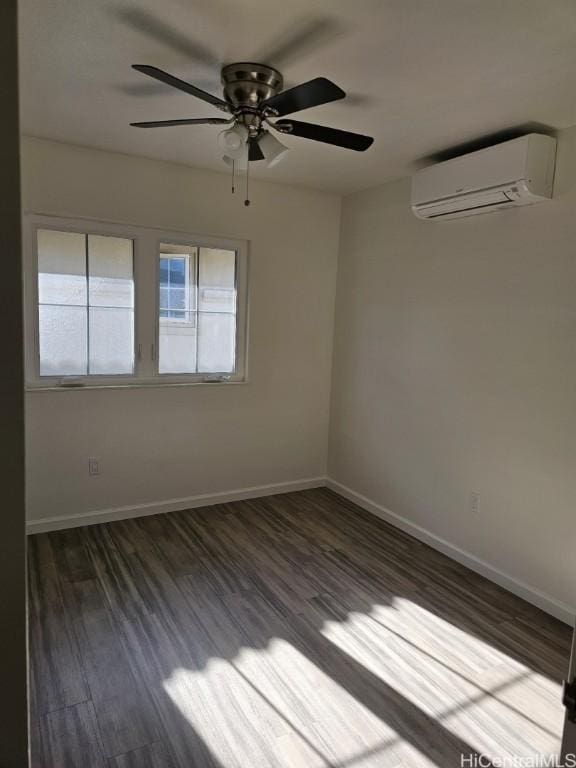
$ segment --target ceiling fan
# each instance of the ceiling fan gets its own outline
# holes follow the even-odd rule
[[[249,162],[264,160],[268,167],[275,166],[289,151],[270,130],[357,151],[365,151],[373,144],[373,137],[291,119],[279,119],[296,112],[345,98],[345,92],[328,79],[319,77],[283,91],[283,78],[280,72],[271,66],[254,63],[237,63],[224,66],[220,72],[224,98],[213,95],[156,67],[147,65],[132,65],[135,70],[208,103],[227,114],[227,118],[217,117],[181,119],[130,123],[133,127],[146,128],[189,125],[228,125],[219,135],[218,142],[227,163],[244,162],[247,168]]]

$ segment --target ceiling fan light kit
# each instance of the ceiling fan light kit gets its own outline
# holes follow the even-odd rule
[[[265,160],[267,167],[273,167],[286,157],[289,149],[272,134],[271,130],[356,151],[366,151],[374,141],[371,137],[318,125],[281,118],[299,111],[345,98],[345,92],[328,79],[320,77],[283,91],[283,75],[272,67],[263,64],[242,62],[224,66],[221,71],[224,99],[206,92],[155,67],[147,65],[132,65],[135,70],[208,103],[227,114],[226,118],[210,117],[131,123],[133,127],[148,128],[188,125],[228,125],[218,136],[218,144],[224,155],[223,160],[234,168],[237,162],[245,161],[247,185],[249,163]]]

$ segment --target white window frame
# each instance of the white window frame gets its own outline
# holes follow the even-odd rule
[[[247,378],[248,282],[248,241],[201,235],[193,233],[82,218],[72,218],[27,212],[24,217],[24,283],[26,388],[31,391],[54,390],[68,391],[79,388],[112,388],[150,386],[179,386],[183,385],[245,383]],[[110,375],[92,374],[81,376],[49,377],[40,375],[38,304],[37,233],[38,229],[46,229],[125,238],[133,240],[134,298],[134,373]],[[236,251],[236,294],[237,300],[236,321],[235,370],[230,372],[167,374],[158,371],[159,329],[159,262],[162,243],[166,243],[231,250]]]

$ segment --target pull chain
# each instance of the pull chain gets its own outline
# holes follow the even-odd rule
[[[234,194],[235,192],[235,183],[234,185],[235,177],[235,161],[236,160],[232,159],[232,174],[231,189],[231,193]]]
[[[250,163],[248,159],[246,170],[246,200],[245,198],[244,203],[245,207],[250,205],[249,192],[249,167]]]

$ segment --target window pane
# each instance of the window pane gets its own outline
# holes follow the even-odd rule
[[[198,366],[198,372],[233,372],[235,357],[235,316],[230,314],[216,313],[199,313]]]
[[[196,312],[183,312],[174,314],[181,315],[183,319],[176,323],[173,318],[160,320],[159,339],[159,373],[196,373]]]
[[[170,312],[170,310],[190,310],[191,287],[190,282],[190,267],[193,261],[193,254],[187,254],[181,256],[167,255],[160,258],[160,307],[161,317],[185,319],[184,314]],[[181,245],[172,247],[183,249]],[[195,250],[188,247],[190,251]]]
[[[161,282],[159,292],[159,297],[160,317],[168,317],[169,297],[169,288],[164,286]]]
[[[187,315],[190,314],[183,310],[182,311],[178,310],[164,310],[161,315],[162,317],[173,320],[178,320],[183,322],[187,320]]]
[[[38,280],[39,304],[68,305],[85,306],[87,294],[86,277],[86,246],[85,235],[76,233],[64,232],[49,230],[38,230]]]
[[[40,351],[40,376],[86,375],[87,370],[87,330],[86,303],[87,295],[86,272],[86,240],[83,234],[40,229],[37,234],[38,240],[39,343]]]
[[[134,308],[133,257],[133,243],[132,239],[94,235],[88,235],[89,292],[89,305],[94,306]]]
[[[39,305],[40,376],[52,376],[83,375],[87,374],[87,312],[86,307]]]
[[[199,309],[204,311],[217,312],[235,312],[236,302],[235,277],[236,255],[234,251],[209,248],[200,248],[199,277]]]
[[[195,246],[175,244],[161,244],[159,299],[159,373],[196,373],[196,313],[192,311],[195,305],[195,289],[194,282],[196,271],[196,256],[197,250]]]
[[[169,296],[170,307],[173,309],[186,309],[186,289],[182,286],[176,286],[172,284],[170,287]]]
[[[134,359],[133,310],[126,308],[89,307],[89,374],[133,374]]]
[[[183,258],[174,257],[170,259],[170,279],[171,285],[175,285],[184,286],[185,282],[186,260]]]
[[[167,287],[169,282],[169,258],[160,258],[160,285],[163,287]]]

